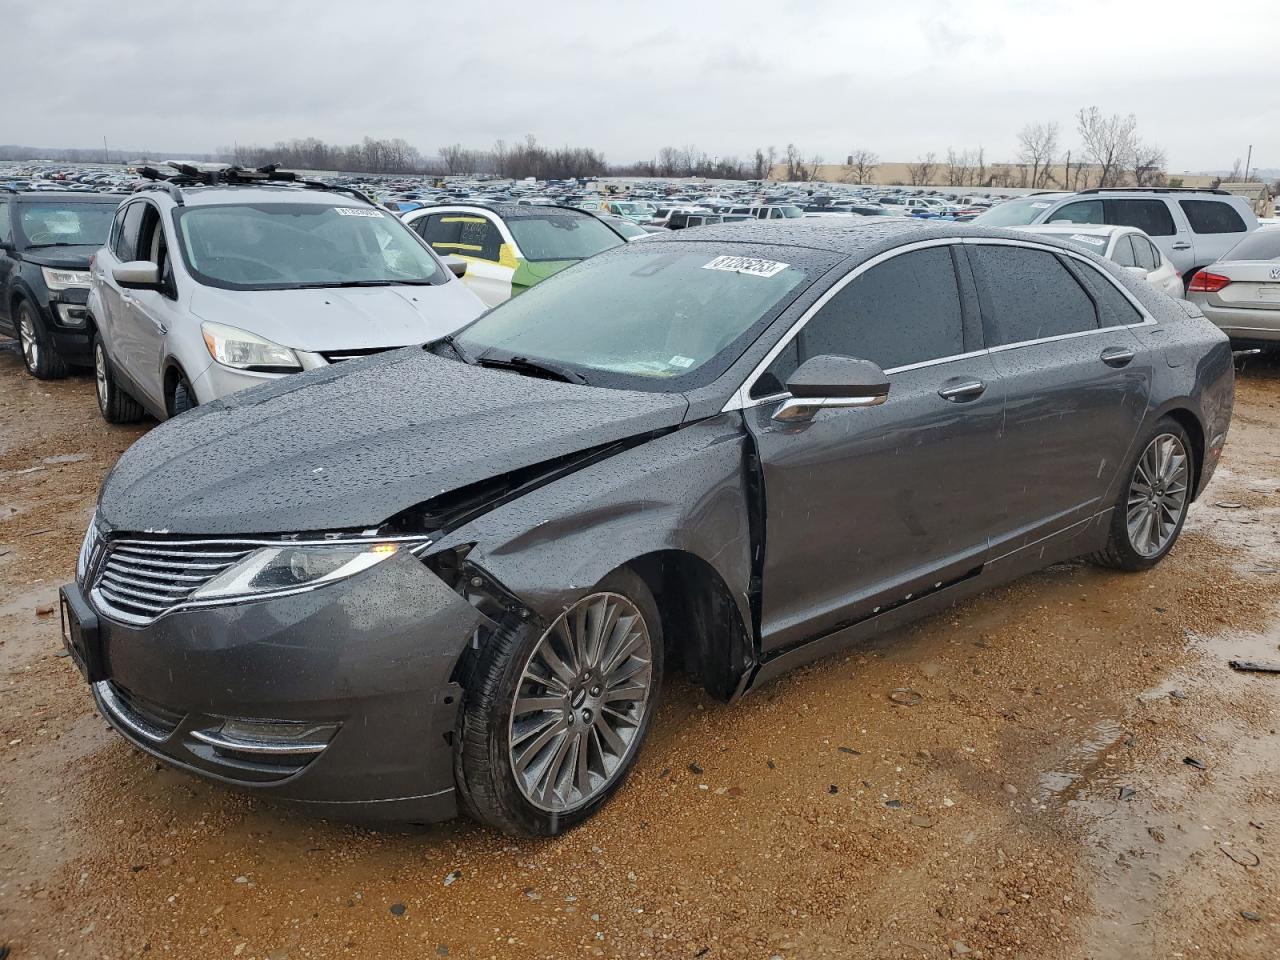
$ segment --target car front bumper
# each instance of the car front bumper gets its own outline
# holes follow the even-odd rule
[[[175,766],[263,797],[300,804],[318,815],[353,821],[438,821],[456,816],[451,744],[462,694],[452,675],[458,658],[481,620],[476,610],[407,553],[345,581],[294,596],[170,612],[145,626],[115,620],[101,603],[92,602],[101,670],[92,687],[101,714],[132,744]],[[248,739],[223,730],[229,719],[238,731],[248,727],[271,732]],[[73,584],[63,588],[73,606],[84,603],[84,594]],[[300,732],[301,739],[275,735],[281,728]]]
[[[1262,345],[1280,346],[1280,302],[1273,308],[1223,307],[1207,303],[1197,299],[1192,301],[1198,305],[1209,320],[1221,329],[1234,343],[1254,343]]]

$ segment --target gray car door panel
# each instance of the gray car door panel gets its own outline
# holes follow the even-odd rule
[[[881,406],[823,411],[811,424],[789,425],[770,419],[779,403],[765,403],[744,411],[763,469],[767,510],[761,625],[763,651],[787,647],[964,576],[981,567],[988,553],[987,532],[994,526],[1000,504],[989,491],[1003,417],[1003,393],[989,355],[979,355],[889,375],[890,395]],[[973,399],[947,400],[939,393],[971,379],[985,383],[985,391]]]

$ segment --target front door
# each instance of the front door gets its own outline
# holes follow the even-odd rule
[[[512,297],[512,283],[518,264],[511,244],[506,242],[496,222],[484,214],[470,211],[444,211],[433,213],[414,222],[413,226],[440,256],[453,255],[467,260],[467,269],[462,279],[488,307],[496,306]]]
[[[892,256],[853,279],[813,316],[752,386],[752,396],[764,401],[745,410],[764,473],[766,519],[762,595],[762,644],[765,651],[792,646],[971,573],[984,563],[999,502],[992,494],[993,468],[998,456],[1003,408],[1002,386],[975,333],[976,311],[965,311],[957,278],[951,245],[933,245]],[[878,362],[892,384],[887,401],[879,406],[821,411],[809,424],[785,424],[772,419],[787,377],[804,359],[833,353]]]

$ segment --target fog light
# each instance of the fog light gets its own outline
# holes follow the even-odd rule
[[[62,324],[69,327],[84,327],[88,316],[86,307],[79,305],[59,303],[56,308]]]
[[[261,721],[237,719],[226,719],[219,728],[193,731],[191,735],[196,739],[219,749],[243,753],[274,754],[311,754],[323,752],[338,730],[338,724],[291,721]]]

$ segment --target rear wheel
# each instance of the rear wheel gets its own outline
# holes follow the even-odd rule
[[[104,419],[110,423],[126,423],[138,421],[143,415],[143,409],[139,403],[116,383],[101,335],[94,335],[93,351],[96,393],[100,411]]]
[[[34,305],[25,300],[18,302],[16,317],[23,362],[28,372],[40,380],[61,379],[68,374],[67,364],[56,352],[49,334]]]
[[[1158,421],[1131,468],[1113,510],[1107,546],[1089,559],[1101,565],[1131,571],[1149,570],[1171,550],[1181,532],[1192,497],[1195,465],[1192,445],[1186,432],[1175,420],[1166,417]]]
[[[610,575],[542,631],[523,623],[498,631],[468,665],[464,675],[465,699],[455,753],[455,774],[462,803],[473,817],[501,831],[531,837],[551,836],[570,828],[594,814],[621,784],[634,763],[656,707],[663,672],[663,645],[659,613],[651,593],[639,576],[624,570]]]

